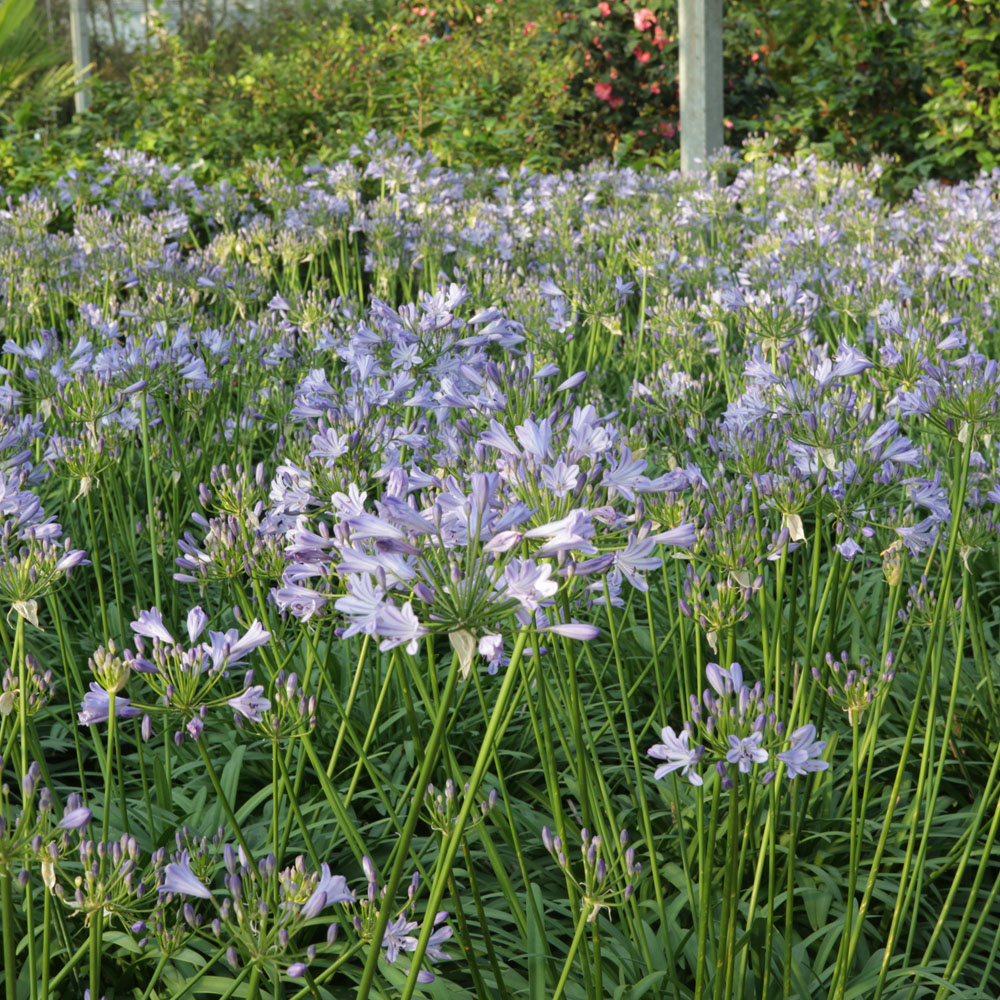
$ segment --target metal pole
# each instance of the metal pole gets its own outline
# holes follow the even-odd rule
[[[679,0],[680,84],[681,172],[688,173],[703,169],[705,158],[723,146],[723,93],[722,0]]]
[[[86,0],[69,0],[70,26],[73,61],[79,82],[74,97],[76,113],[80,113],[89,109],[91,102],[91,95],[88,82],[90,59]]]

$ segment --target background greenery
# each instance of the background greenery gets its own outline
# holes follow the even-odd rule
[[[676,8],[674,0],[596,4],[565,0],[542,5],[530,0],[377,3],[323,1],[272,5],[250,22],[190,16],[177,34],[154,31],[140,51],[97,45],[94,111],[71,122],[64,94],[25,89],[6,98],[0,147],[0,184],[19,191],[112,143],[143,149],[210,174],[232,171],[248,156],[279,156],[294,164],[341,156],[373,127],[434,151],[445,161],[551,169],[575,166],[599,157],[672,166],[678,149]],[[931,0],[902,4],[881,0],[816,0],[803,18],[803,6],[790,0],[731,0],[725,4],[727,141],[738,145],[748,134],[765,133],[782,150],[813,146],[826,155],[861,163],[882,152],[899,159],[890,181],[905,192],[923,176],[962,178],[997,165],[1000,146],[1000,19],[995,1]],[[645,8],[656,23],[639,30],[635,13]],[[11,64],[0,38],[0,67]],[[24,0],[5,0],[0,10],[24,5]],[[61,39],[57,16],[52,38]]]

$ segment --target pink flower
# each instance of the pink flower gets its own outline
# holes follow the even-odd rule
[[[533,33],[537,27],[537,22],[533,21],[529,21],[525,23],[522,29],[522,34],[527,36]]]
[[[622,106],[624,102],[624,98],[620,96],[611,96],[608,101],[610,107],[614,110],[616,110]]]
[[[656,24],[656,15],[648,8],[642,8],[634,13],[634,24],[637,31],[644,31],[652,27]]]
[[[612,96],[612,88],[610,83],[601,82],[594,85],[594,93],[597,98],[604,101],[609,101]]]
[[[602,0],[602,2],[598,3],[598,8],[602,16],[606,17],[610,16],[611,12],[611,8],[609,3]]]
[[[651,53],[642,49],[637,45],[633,50],[633,54],[638,61],[643,64],[649,62],[651,58]]]

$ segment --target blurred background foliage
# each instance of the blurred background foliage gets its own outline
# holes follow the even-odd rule
[[[34,0],[33,33],[46,50],[43,61],[26,73],[10,74],[9,41],[0,37],[0,185],[19,192],[96,156],[108,144],[136,147],[209,176],[238,171],[246,158],[278,156],[291,166],[340,157],[372,128],[433,151],[446,163],[558,169],[606,156],[633,165],[676,166],[678,143],[676,0],[549,0],[300,0],[262,0],[250,8],[235,0],[91,0],[95,76],[93,111],[73,119],[66,95],[67,68],[53,65],[51,53],[69,54],[65,0]],[[728,0],[725,5],[726,141],[736,146],[751,134],[763,134],[783,152],[807,147],[840,160],[864,162],[881,153],[895,158],[887,183],[903,194],[927,175],[956,180],[1000,164],[1000,6],[992,0],[811,0]],[[31,8],[31,0],[0,0],[0,32],[6,12]]]

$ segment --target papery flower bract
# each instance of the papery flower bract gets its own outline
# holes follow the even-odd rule
[[[699,786],[703,785],[703,778],[693,769],[703,755],[703,747],[688,748],[689,733],[684,729],[679,737],[670,726],[661,729],[662,744],[651,746],[647,753],[653,758],[668,761],[658,767],[654,773],[654,779],[658,780],[674,770],[681,769],[682,774],[694,785]]]

